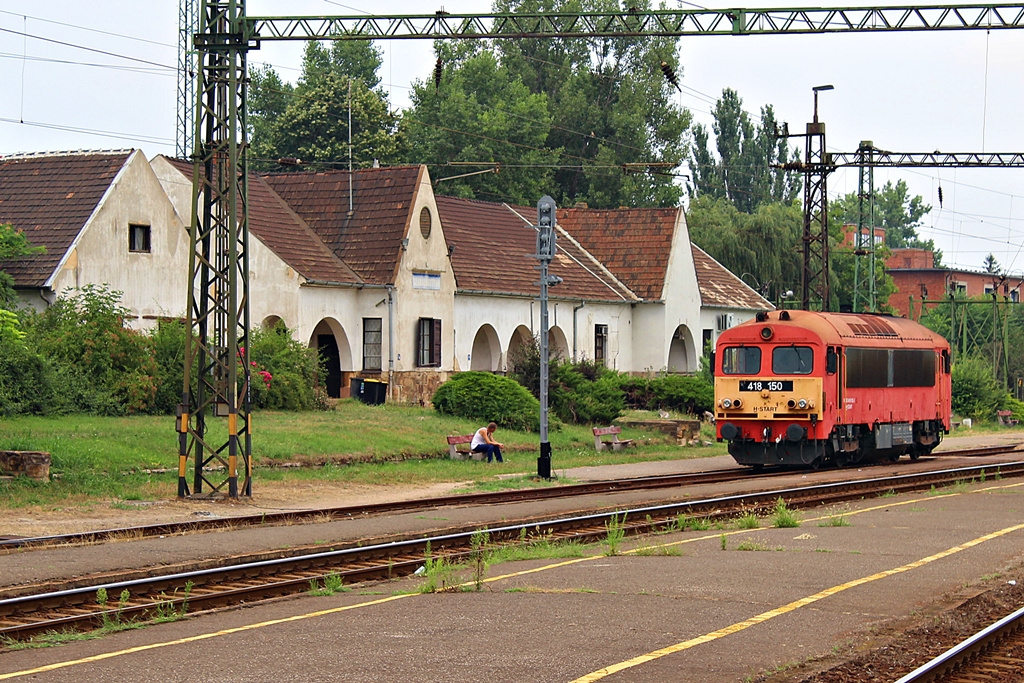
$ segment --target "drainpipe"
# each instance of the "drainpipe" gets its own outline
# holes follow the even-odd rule
[[[393,388],[392,384],[393,380],[395,355],[394,348],[394,332],[393,328],[394,322],[394,305],[393,286],[387,286],[388,298],[389,341],[388,376],[388,398],[393,400]]]
[[[573,308],[573,344],[572,359],[575,363],[577,360],[577,340],[578,336],[577,313],[579,310],[585,306],[585,301],[581,301],[581,303]]]

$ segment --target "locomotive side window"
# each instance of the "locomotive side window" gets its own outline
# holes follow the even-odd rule
[[[722,350],[722,372],[727,375],[744,374],[756,374],[760,372],[761,350],[757,347],[728,347]]]
[[[846,352],[847,386],[851,388],[934,386],[935,382],[936,365],[935,352],[931,350],[848,348]]]
[[[892,386],[899,387],[930,387],[935,385],[936,365],[935,351],[930,350],[893,350],[893,377]]]
[[[792,346],[784,347],[780,346],[772,350],[772,370],[774,374],[811,374],[813,366],[813,351],[810,347],[802,346]]]
[[[862,348],[846,348],[846,366],[847,386],[853,388],[885,387],[889,385],[888,378],[888,351],[884,349]]]

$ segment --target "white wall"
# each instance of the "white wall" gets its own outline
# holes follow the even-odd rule
[[[187,297],[189,238],[186,227],[179,219],[145,156],[137,150],[131,155],[81,233],[65,255],[49,285],[58,295],[68,289],[90,284],[107,284],[111,289],[123,292],[122,304],[139,317],[131,323],[137,330],[155,327],[157,317],[182,317],[185,312]],[[150,252],[129,252],[129,224],[150,225]]]

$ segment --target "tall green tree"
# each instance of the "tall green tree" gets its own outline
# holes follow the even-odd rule
[[[802,253],[800,249],[803,226],[802,210],[798,202],[762,204],[751,214],[740,212],[729,199],[699,195],[691,200],[687,214],[687,221],[691,240],[768,299],[777,304],[785,297],[786,292],[799,290],[802,272]]]
[[[499,64],[496,55],[478,42],[440,43],[435,47],[443,66],[440,82],[415,81],[411,97],[412,105],[403,117],[402,130],[409,144],[409,161],[440,167],[432,171],[437,193],[490,200],[507,200],[529,205],[552,190],[552,167],[558,163],[559,151],[545,148],[552,123],[546,95],[532,93],[518,76]],[[443,167],[450,163],[483,165]],[[489,169],[494,172],[471,175],[466,174]],[[465,176],[448,181],[444,177]],[[489,166],[492,162],[502,164],[498,167]]]
[[[366,168],[377,161],[383,164],[397,163],[403,155],[402,139],[398,132],[398,116],[390,110],[386,94],[379,86],[377,71],[381,64],[380,51],[369,41],[334,41],[328,47],[318,41],[306,44],[301,76],[295,86],[285,83],[270,66],[253,69],[248,101],[248,120],[252,166],[257,169],[277,168],[276,159],[295,158],[308,162],[347,163],[349,156],[349,136],[351,132],[353,165]],[[348,126],[351,110],[351,131]]]
[[[691,194],[728,199],[742,212],[751,213],[762,204],[777,202],[788,203],[797,197],[803,183],[798,172],[779,169],[775,165],[799,160],[799,151],[789,149],[786,139],[774,137],[777,125],[772,105],[761,107],[760,120],[756,126],[742,106],[742,100],[736,91],[726,88],[714,108],[712,129],[717,157],[711,152],[709,131],[700,123],[693,127],[694,143],[690,164],[691,176]]]
[[[899,248],[923,248],[933,251],[934,267],[941,267],[942,250],[936,250],[933,239],[924,240],[920,238],[917,231],[923,226],[921,219],[932,209],[930,205],[925,204],[921,196],[910,197],[906,182],[900,178],[895,185],[890,180],[879,190],[875,191],[875,227],[885,228],[885,243],[890,249]],[[831,203],[829,208],[830,222],[834,225],[850,224],[857,225],[860,212],[861,201],[857,193],[849,193]]]
[[[502,163],[501,175],[521,165],[544,186],[523,197],[521,189],[507,198],[534,202],[542,194],[550,194],[562,207],[583,201],[594,207],[678,205],[683,193],[674,176],[684,158],[690,114],[674,103],[674,87],[663,77],[661,62],[681,76],[674,38],[622,37],[595,39],[529,39],[476,41],[469,59],[455,49],[437,49],[442,61],[441,86],[436,88],[432,78],[418,85],[412,109],[406,113],[413,161],[429,160],[432,164],[469,159],[447,150],[453,146],[443,136],[475,141],[476,153],[491,151],[501,155],[471,160]],[[621,11],[616,0],[495,0],[493,7],[495,13]],[[485,139],[503,140],[494,122],[505,123],[534,135],[544,126],[546,133],[527,142],[513,130],[512,145],[500,149],[495,141],[482,148]],[[440,183],[437,191],[463,193],[495,184],[496,179],[483,174],[457,184]],[[480,70],[485,53],[494,55],[497,72],[507,79],[505,83]],[[472,116],[459,115],[455,107],[463,103],[474,107]],[[437,102],[429,95],[431,90],[452,103]],[[642,9],[650,4],[645,0],[636,5]],[[652,173],[646,164],[659,163]]]

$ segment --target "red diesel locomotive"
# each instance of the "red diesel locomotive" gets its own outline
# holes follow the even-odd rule
[[[904,453],[915,459],[932,451],[950,427],[950,347],[943,337],[912,321],[884,315],[835,313],[786,310],[757,313],[757,318],[722,332],[711,360],[715,381],[715,408],[717,437],[728,442],[729,451],[739,464],[758,468],[768,465],[815,468],[829,461],[841,466],[887,458],[895,461]]]

